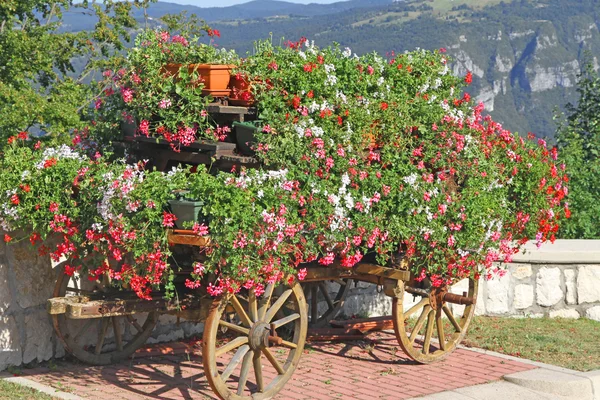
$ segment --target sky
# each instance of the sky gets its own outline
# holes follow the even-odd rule
[[[200,7],[224,7],[244,3],[251,1],[249,0],[162,0],[162,1],[175,3],[192,5]],[[344,0],[283,0],[289,2],[305,4],[314,3],[327,4],[336,2]]]

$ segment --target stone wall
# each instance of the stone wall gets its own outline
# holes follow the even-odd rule
[[[538,317],[543,316],[569,318],[584,317],[600,321],[600,240],[558,240],[553,244],[547,243],[538,249],[535,245],[529,244],[525,247],[526,252],[515,255],[512,263],[505,265],[507,272],[505,276],[487,281],[481,279],[476,310],[477,315],[508,316],[525,316]],[[341,313],[347,316],[375,316],[391,313],[391,301],[382,293],[378,293],[376,286],[361,283],[352,288]],[[407,295],[404,300],[408,307],[412,304],[412,295]]]
[[[55,357],[62,357],[66,353],[54,332],[51,319],[46,310],[46,300],[52,296],[57,273],[49,258],[39,257],[28,242],[7,245],[0,239],[0,372],[8,367],[45,361]],[[203,330],[203,324],[188,322],[177,323],[177,318],[169,315],[161,315],[157,326],[148,340],[148,343],[165,342],[201,334]]]

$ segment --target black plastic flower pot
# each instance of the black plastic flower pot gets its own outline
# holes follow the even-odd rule
[[[177,219],[175,222],[176,227],[179,229],[184,229],[184,223],[189,222],[194,223],[200,221],[200,213],[204,205],[203,201],[183,200],[169,200],[169,205],[173,214],[174,214]]]
[[[255,151],[251,148],[255,141],[255,133],[259,130],[259,126],[263,123],[261,121],[243,122],[239,122],[235,121],[237,122],[233,122],[236,138],[237,147],[240,153],[244,155],[251,156],[255,155]]]

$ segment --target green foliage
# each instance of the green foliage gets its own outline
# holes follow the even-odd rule
[[[44,134],[59,142],[67,140],[72,130],[84,126],[80,111],[89,106],[93,97],[92,88],[84,82],[97,68],[106,63],[105,57],[116,54],[124,48],[123,42],[129,40],[129,30],[137,24],[131,15],[132,7],[146,6],[150,0],[88,2],[75,3],[71,0],[7,0],[0,5],[0,115],[0,142],[2,147],[8,138],[22,131],[38,134]],[[61,21],[64,10],[95,14],[97,22],[94,30],[73,33],[61,31]],[[84,59],[86,64],[75,72],[74,61]]]
[[[567,107],[568,116],[562,123],[557,132],[557,140],[560,150],[559,157],[566,164],[570,179],[568,200],[572,213],[572,218],[564,222],[561,231],[561,236],[565,238],[590,239],[596,239],[600,238],[600,183],[600,122],[600,77],[589,62],[580,76],[578,85],[579,103],[575,106],[570,103]]]

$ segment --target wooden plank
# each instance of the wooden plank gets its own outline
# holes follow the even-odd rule
[[[214,114],[232,114],[247,115],[251,115],[256,114],[256,107],[250,107],[234,106],[224,105],[217,103],[211,103],[205,107],[207,112]]]
[[[188,149],[195,149],[209,151],[228,150],[233,151],[236,147],[235,143],[213,141],[211,140],[200,139],[195,142],[187,146],[181,146],[181,150],[185,151]],[[145,145],[164,146],[170,146],[169,142],[163,139],[151,138],[143,136],[137,136],[135,137],[125,137],[124,140],[126,142],[139,144],[141,148]]]
[[[340,321],[333,320],[329,322],[331,325],[340,327],[347,330],[356,330],[362,333],[373,331],[376,331],[392,329],[394,328],[393,321],[391,316],[383,316],[379,317],[360,319],[355,319]]]
[[[137,298],[108,300],[92,300],[84,301],[80,298],[73,296],[74,297],[52,298],[52,303],[59,304],[64,303],[64,313],[67,318],[76,319],[87,319],[130,315],[143,312],[156,311],[164,313],[179,313],[183,310],[193,310],[194,314],[192,319],[200,319],[206,316],[209,302],[198,296],[189,295],[177,302],[167,300],[158,296],[151,300],[145,300]],[[61,309],[54,308],[56,313]]]
[[[61,298],[52,298],[47,300],[46,306],[48,314],[53,315],[62,314],[66,313],[67,305],[69,301],[67,298],[59,297]]]
[[[313,281],[326,280],[340,278],[348,278],[361,280],[379,284],[384,284],[384,280],[398,280],[407,281],[410,277],[410,271],[405,271],[369,263],[359,263],[352,268],[345,268],[337,261],[326,267],[322,266],[317,263],[311,263],[306,265],[307,271],[307,275],[304,281],[310,282]],[[367,276],[378,277],[375,279],[371,279]]]
[[[381,266],[375,264],[363,263],[358,263],[354,268],[355,271],[361,274],[375,275],[386,278],[398,280],[408,280],[410,276],[409,271],[399,270],[393,268]]]
[[[174,230],[168,230],[167,237],[168,243],[172,245],[175,244],[189,245],[201,247],[209,247],[211,244],[211,238],[208,236],[199,236],[191,230],[186,230],[176,229]]]

